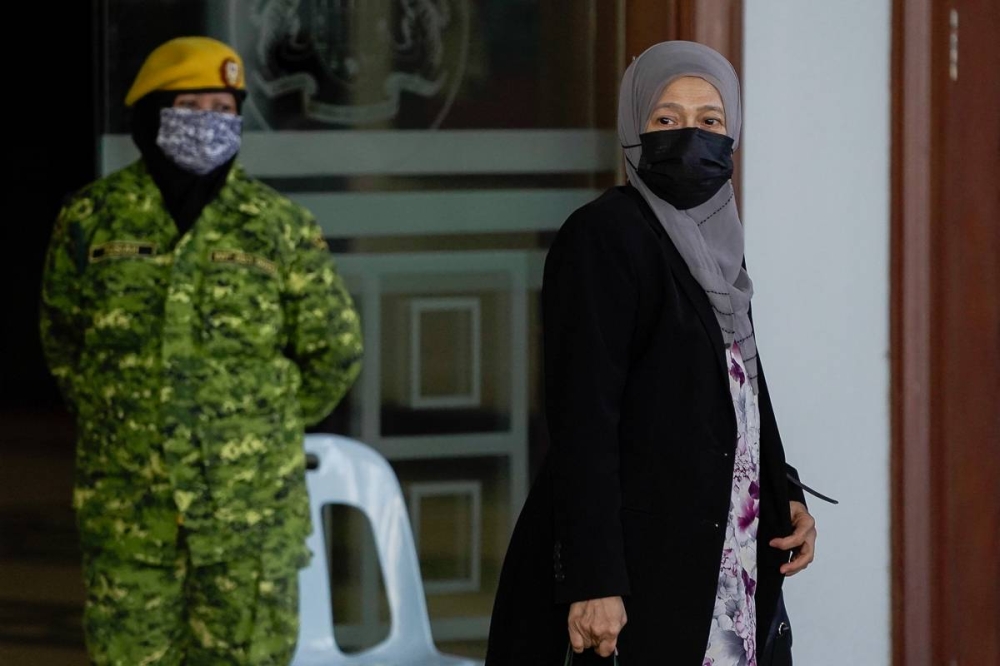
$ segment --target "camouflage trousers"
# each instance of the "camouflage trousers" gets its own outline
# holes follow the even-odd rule
[[[85,637],[92,661],[99,666],[224,666],[285,666],[292,660],[298,633],[298,571],[294,569],[278,577],[263,577],[260,558],[193,568],[184,553],[173,566],[154,566],[110,556],[84,557],[84,574],[87,596],[84,617]]]

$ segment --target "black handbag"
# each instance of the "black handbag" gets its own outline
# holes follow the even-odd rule
[[[763,650],[759,652],[758,666],[792,666],[792,645],[793,641],[790,620],[783,599],[783,595],[779,594],[778,602],[775,614],[772,620]]]

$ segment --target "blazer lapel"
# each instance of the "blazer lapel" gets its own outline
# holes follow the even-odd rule
[[[707,295],[692,275],[686,264],[665,232],[661,238],[661,243],[671,260],[671,269],[675,277],[694,305],[696,311],[716,352],[715,357],[724,376],[728,376],[728,371],[725,353],[725,345],[719,323],[713,312]]]
[[[683,258],[641,195],[632,186],[626,186],[626,190],[632,196],[638,199],[639,206],[646,220],[658,237],[667,257],[674,276],[691,301],[700,320],[716,352],[715,356],[724,377],[729,376],[725,353],[725,345],[717,319],[713,313],[709,299],[700,284],[695,280]]]

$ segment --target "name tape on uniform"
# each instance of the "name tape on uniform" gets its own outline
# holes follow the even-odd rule
[[[107,259],[123,257],[147,257],[156,255],[157,244],[151,243],[147,243],[132,241],[113,241],[93,246],[90,248],[89,259],[91,263],[102,261]]]
[[[226,263],[252,267],[260,269],[272,275],[277,274],[277,265],[273,262],[256,255],[244,252],[233,250],[216,250],[211,253],[210,258],[213,263]]]

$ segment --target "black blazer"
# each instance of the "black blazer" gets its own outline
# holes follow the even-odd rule
[[[622,595],[629,620],[618,641],[621,665],[701,666],[707,644],[729,510],[737,429],[721,333],[706,296],[641,195],[628,185],[614,188],[572,214],[558,234],[547,256],[543,286],[546,414],[552,445],[519,517],[503,565],[490,628],[487,665],[560,665],[568,644],[567,613],[571,601]],[[761,488],[756,601],[759,650],[763,645],[783,579],[778,568],[789,556],[768,546],[770,539],[791,533],[789,499],[803,500],[801,489],[788,483],[784,455],[761,365],[758,396],[761,419]],[[599,661],[591,650],[575,663]]]

